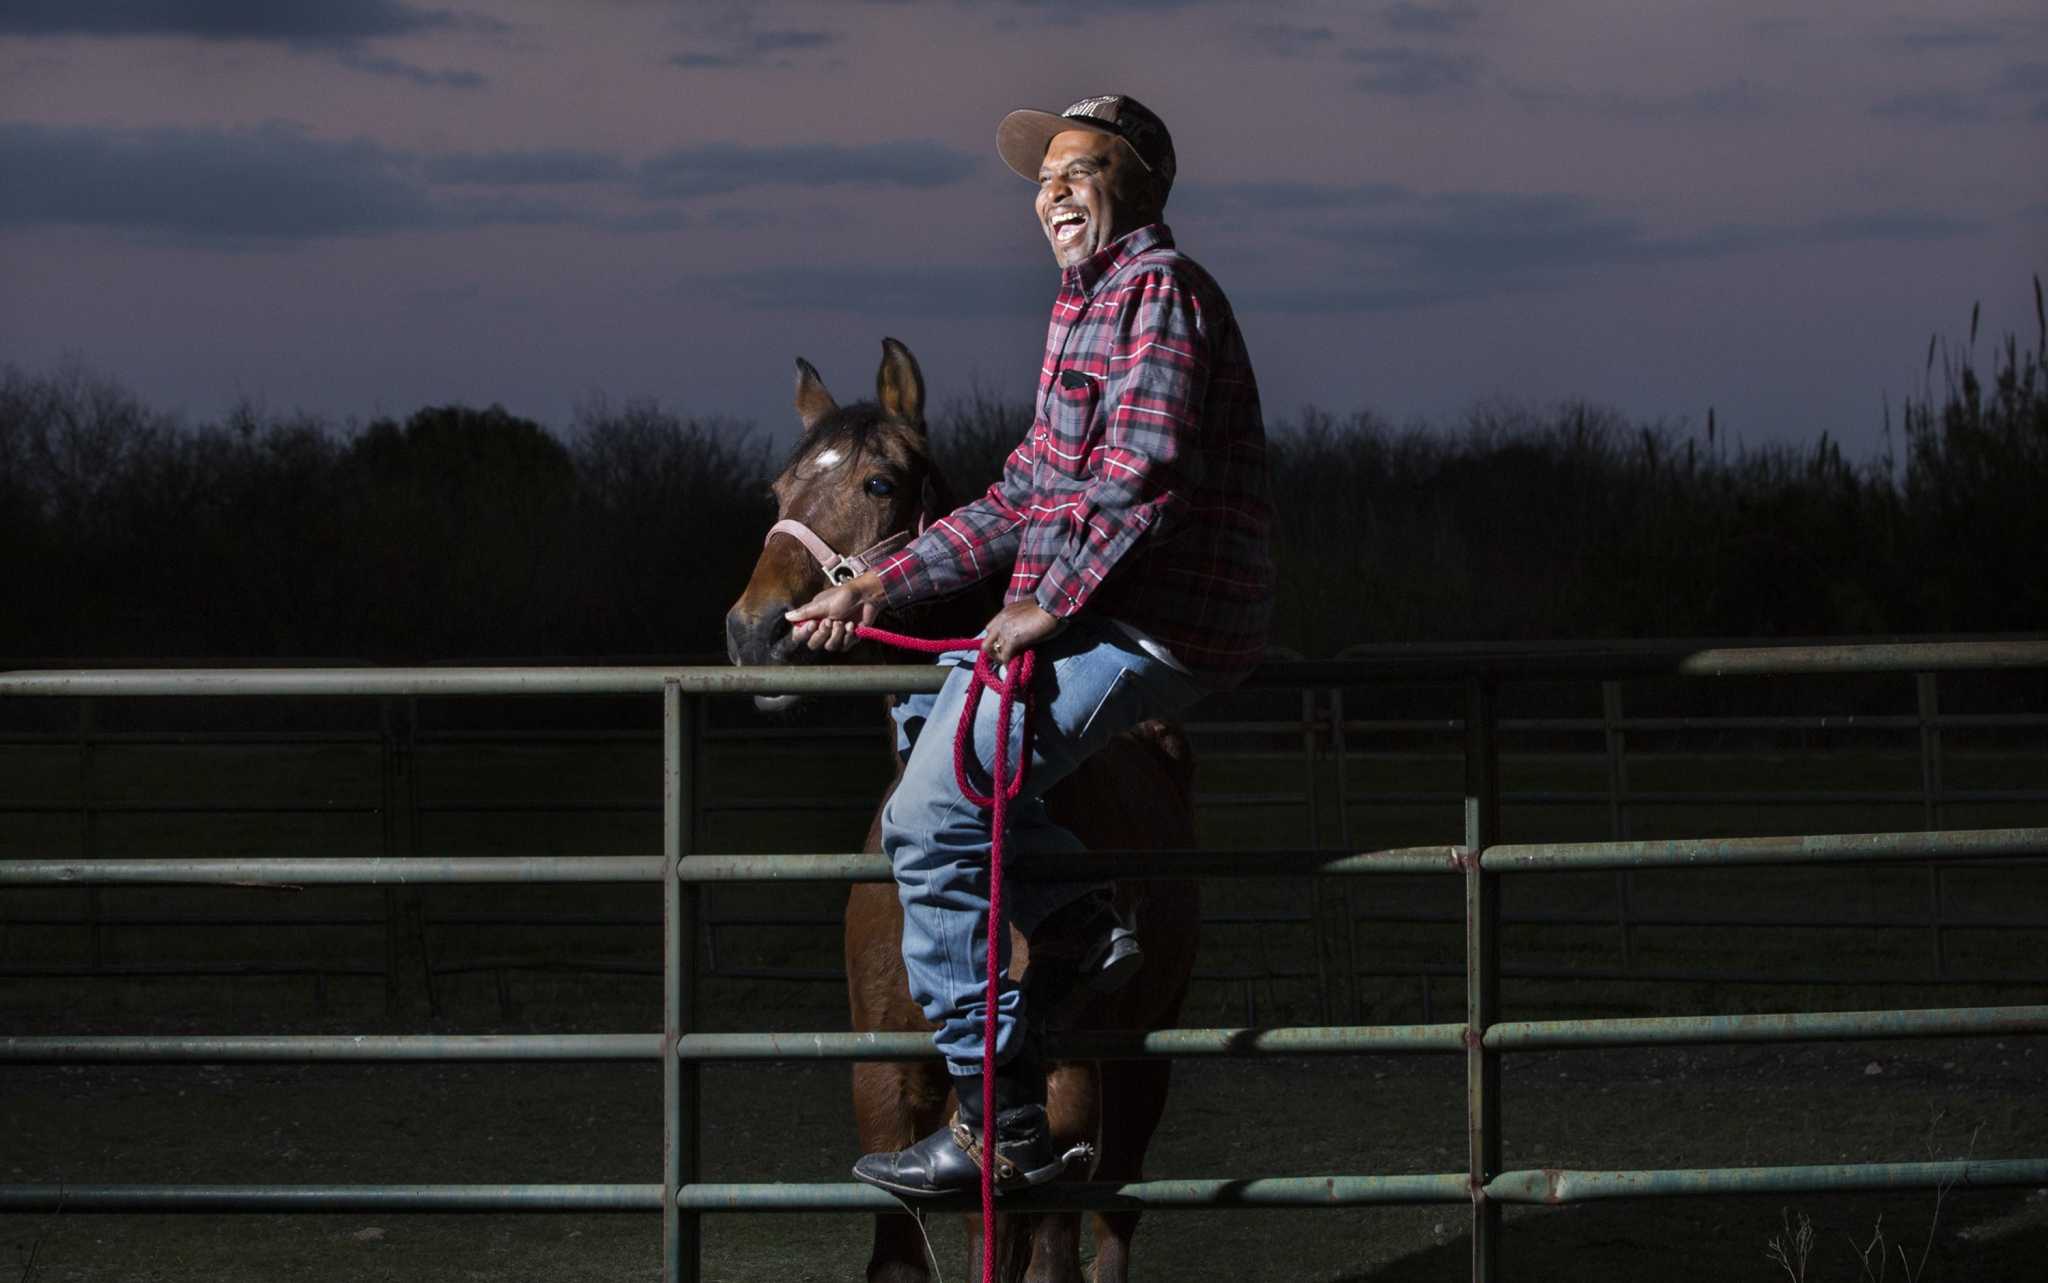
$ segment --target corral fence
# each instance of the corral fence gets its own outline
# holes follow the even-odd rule
[[[1460,681],[1465,691],[1462,843],[1336,854],[1316,846],[1252,851],[1106,852],[1037,860],[1017,877],[1088,877],[1112,866],[1125,876],[1447,876],[1463,884],[1465,1019],[1446,1023],[1164,1030],[1070,1035],[1055,1053],[1077,1058],[1258,1057],[1374,1053],[1459,1054],[1466,1064],[1468,1162],[1464,1171],[1397,1175],[1345,1174],[1061,1184],[1013,1197],[1019,1209],[1152,1209],[1305,1208],[1450,1202],[1470,1204],[1473,1279],[1497,1278],[1504,1203],[1561,1204],[1593,1199],[1878,1189],[2007,1187],[2048,1183],[2048,1156],[1976,1161],[1623,1171],[1502,1170],[1500,1062],[1503,1054],[1569,1048],[2048,1033],[2048,1005],[1581,1020],[1501,1020],[1501,876],[1552,872],[2039,858],[2048,854],[2048,827],[1510,845],[1500,840],[1499,695],[1502,683],[1574,676],[1740,677],[1805,673],[1909,673],[2048,668],[2048,641],[2007,641],[1779,647],[1439,648],[1363,661],[1300,664],[1258,680],[1313,687],[1395,680]],[[794,670],[607,668],[25,672],[0,674],[0,697],[660,695],[664,848],[660,856],[111,858],[0,860],[0,885],[240,885],[638,882],[659,884],[663,898],[663,1030],[660,1034],[52,1036],[0,1037],[0,1061],[58,1063],[397,1060],[476,1061],[658,1059],[663,1071],[664,1156],[659,1184],[300,1185],[0,1184],[0,1211],[655,1211],[663,1215],[665,1279],[699,1278],[698,1218],[709,1211],[898,1211],[890,1196],[858,1184],[715,1183],[700,1168],[699,1066],[708,1061],[915,1059],[934,1055],[923,1035],[886,1033],[707,1033],[696,1030],[701,890],[723,883],[887,881],[886,862],[870,854],[729,855],[697,850],[693,822],[704,697],[791,692],[873,693],[935,687],[942,675],[927,669],[888,667]]]
[[[1669,689],[1636,691],[1611,670],[1562,680],[1542,709],[1503,713],[1496,726],[1507,745],[1532,745],[1552,779],[1502,789],[1507,810],[1574,816],[1549,836],[1630,838],[1644,831],[1698,831],[1679,817],[1804,811],[1807,828],[1862,807],[1928,828],[2029,822],[2048,800],[2037,770],[2008,770],[2004,781],[1982,779],[1972,744],[2027,741],[2026,754],[2048,763],[2048,713],[1972,692],[1958,702],[1936,670],[1902,674],[1857,693],[1853,709],[1672,710]],[[25,751],[44,768],[44,788],[0,792],[0,820],[70,822],[69,849],[83,859],[156,852],[123,837],[192,818],[290,826],[377,823],[374,850],[398,859],[438,845],[429,831],[517,816],[584,824],[654,823],[659,798],[545,785],[509,796],[435,782],[456,754],[660,752],[660,729],[616,722],[542,728],[448,724],[461,701],[436,701],[431,718],[416,696],[356,700],[347,724],[265,729],[126,724],[101,698],[80,695],[34,719],[42,729],[0,727],[0,751]],[[390,1014],[439,1010],[446,977],[487,973],[506,1017],[514,1010],[509,977],[518,972],[661,976],[656,951],[590,952],[516,932],[589,940],[591,931],[659,928],[659,914],[649,909],[448,905],[387,887],[383,905],[213,912],[117,905],[91,885],[68,908],[0,904],[0,978],[310,977],[322,1008],[334,979],[382,979]],[[1361,717],[1389,688],[1304,680],[1315,669],[1286,654],[1246,693],[1188,722],[1203,760],[1259,764],[1259,779],[1197,788],[1202,815],[1255,814],[1268,834],[1299,824],[1303,845],[1357,849],[1356,833],[1388,834],[1388,822],[1434,834],[1461,799],[1448,778],[1416,779],[1461,745],[1463,720],[1441,705],[1455,690],[1410,691],[1406,709]],[[1925,950],[1888,953],[1887,979],[1935,987],[2048,985],[2048,971],[2026,965],[1972,966],[1953,941],[2048,929],[2048,907],[2009,897],[1972,905],[1949,884],[1952,862],[1927,862],[1920,908],[1896,880],[1878,907],[1827,900],[1760,912],[1664,901],[1641,892],[1633,869],[1614,870],[1603,904],[1508,905],[1504,926],[1605,930],[1598,960],[1507,961],[1503,973],[1517,980],[1799,987],[1868,985],[1869,964],[1825,950],[1798,967],[1676,961],[1658,944],[1689,927],[1797,932],[1837,928],[1924,936]],[[1251,929],[1245,949],[1212,951],[1195,978],[1239,991],[1246,1025],[1281,1007],[1278,985],[1307,984],[1322,1023],[1366,1021],[1368,982],[1393,995],[1412,985],[1422,1022],[1434,1022],[1442,990],[1464,976],[1447,934],[1420,961],[1361,943],[1361,929],[1461,926],[1462,908],[1426,899],[1425,878],[1381,880],[1363,905],[1356,881],[1316,879],[1286,903],[1206,909],[1204,925]],[[765,750],[763,779],[856,778],[876,759],[873,728],[814,718],[802,726],[765,725],[741,705],[707,705],[688,751]],[[823,942],[840,922],[835,908],[732,903],[709,887],[698,895],[701,976],[837,986],[838,967],[750,957],[727,945],[735,932],[805,928]],[[157,788],[145,775],[178,755],[268,752],[305,768],[289,795],[225,800],[214,783],[200,796]],[[873,810],[873,789],[809,796],[742,785],[698,789],[689,824],[808,815],[822,832]],[[204,959],[163,956],[161,929],[334,929],[370,947],[339,956],[329,948],[224,956],[217,936]],[[1716,782],[1710,769],[1670,779],[1702,740],[1750,754],[1797,739],[1801,760],[1834,768],[1830,788],[1798,787],[1800,778]],[[1361,645],[1336,656],[1369,673],[1417,649]],[[1721,648],[1712,642],[1663,642],[1666,654]],[[517,948],[466,948],[495,930]],[[66,840],[28,825],[32,850]],[[307,668],[356,667],[360,660],[306,663]],[[362,829],[334,845],[361,851]],[[714,662],[662,657],[661,667]]]

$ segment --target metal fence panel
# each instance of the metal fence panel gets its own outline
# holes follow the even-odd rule
[[[1140,1208],[1319,1207],[1468,1200],[1473,1208],[1472,1278],[1487,1283],[1498,1273],[1501,1203],[1835,1189],[1968,1188],[2048,1182],[2048,1159],[1630,1172],[1501,1169],[1499,1056],[1542,1048],[1834,1038],[2035,1033],[2048,1028],[2048,1007],[1527,1022],[1499,1022],[1499,874],[1595,869],[2048,856],[2048,828],[1766,838],[1503,845],[1499,835],[1497,683],[1503,679],[1573,675],[1850,673],[2048,667],[2048,642],[2030,640],[1722,648],[1661,644],[1585,647],[1420,648],[1339,663],[1275,665],[1258,683],[1299,686],[1434,676],[1467,682],[1463,845],[1346,855],[1312,849],[1275,853],[1248,871],[1242,855],[1180,855],[1203,872],[1356,876],[1393,872],[1457,872],[1465,884],[1466,1022],[1457,1025],[1165,1031],[1075,1037],[1075,1048],[1101,1055],[1266,1055],[1364,1051],[1465,1052],[1469,1157],[1466,1172],[1401,1176],[1337,1175],[1057,1186],[1016,1198],[1014,1208]],[[0,696],[661,694],[664,842],[661,856],[0,861],[0,885],[213,884],[660,881],[664,900],[663,1034],[590,1035],[0,1039],[0,1060],[645,1058],[651,1050],[664,1064],[664,1159],[661,1185],[290,1186],[0,1185],[0,1210],[661,1210],[666,1279],[697,1278],[697,1216],[710,1210],[898,1210],[893,1198],[859,1185],[704,1184],[698,1178],[697,1065],[707,1059],[888,1057],[930,1054],[917,1034],[696,1034],[697,887],[716,881],[849,880],[887,876],[873,857],[837,854],[764,857],[694,855],[695,695],[926,689],[939,675],[919,669],[470,668],[0,673]],[[1122,872],[1197,871],[1154,854],[1117,861]],[[1939,816],[1940,778],[1925,776],[1930,820]]]

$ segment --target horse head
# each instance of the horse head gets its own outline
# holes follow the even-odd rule
[[[804,432],[772,485],[778,519],[768,533],[747,587],[725,616],[728,654],[735,665],[812,663],[836,657],[798,645],[784,614],[837,581],[857,575],[910,540],[929,519],[946,511],[930,456],[921,370],[907,346],[892,338],[884,338],[875,401],[839,406],[809,362],[796,359],[795,407]],[[798,702],[795,696],[756,699],[765,711],[779,711]]]

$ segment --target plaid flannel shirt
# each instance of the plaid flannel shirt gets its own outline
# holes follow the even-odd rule
[[[1052,314],[1032,427],[987,493],[933,523],[921,536],[878,568],[888,605],[898,607],[958,591],[1009,567],[1006,603],[1030,599],[1060,618],[1084,610],[1143,629],[1209,685],[1231,686],[1259,661],[1267,638],[1273,590],[1264,434],[1255,379],[1234,315],[1213,278],[1178,250],[1163,223],[1129,233],[1064,273]]]

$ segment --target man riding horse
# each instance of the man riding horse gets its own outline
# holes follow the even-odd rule
[[[1176,172],[1173,144],[1161,119],[1128,95],[1087,98],[1059,113],[1012,111],[997,129],[1003,161],[1037,186],[1036,214],[1062,272],[1030,427],[988,492],[941,518],[883,563],[787,614],[797,636],[812,649],[847,650],[877,614],[955,593],[1007,569],[1006,605],[986,624],[982,645],[997,664],[1034,649],[1043,683],[1033,713],[1027,790],[1010,805],[1006,851],[1017,861],[1082,845],[1047,814],[1043,793],[1120,732],[1148,718],[1175,717],[1207,691],[1233,687],[1261,658],[1273,599],[1264,435],[1254,374],[1231,307],[1211,276],[1178,249],[1161,217]],[[896,712],[909,758],[881,825],[903,909],[902,953],[914,998],[932,1022],[958,1097],[958,1117],[902,1151],[865,1155],[853,1169],[859,1179],[909,1197],[951,1194],[979,1183],[990,815],[961,796],[949,732],[910,738],[918,725],[955,726],[967,695],[973,651],[940,657],[955,668],[940,692],[902,700]],[[1030,883],[1005,889],[1009,919],[1037,949],[1040,934],[1081,941],[1058,983],[1107,991],[1125,984],[1142,961],[1132,924],[1120,918],[1104,883]],[[1020,1186],[1052,1178],[1060,1170],[1044,1109],[1044,1071],[1022,989],[1008,979],[1007,931],[995,1020],[997,1153]],[[982,787],[994,758],[996,700],[975,710]],[[1042,1007],[1063,996],[1034,989]]]

